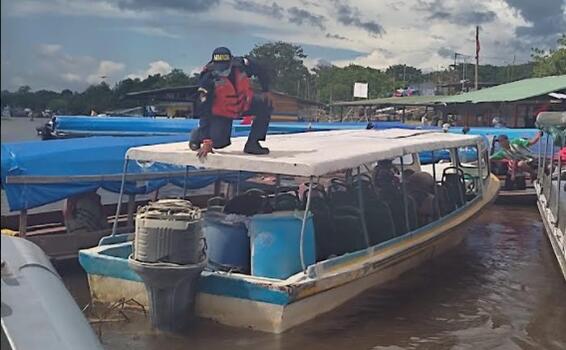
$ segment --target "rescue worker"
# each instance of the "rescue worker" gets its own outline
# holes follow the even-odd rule
[[[272,96],[269,90],[269,76],[262,66],[252,59],[245,57],[233,57],[229,49],[225,47],[219,47],[213,51],[211,60],[204,68],[199,77],[198,97],[195,112],[200,118],[198,129],[193,130],[189,144],[191,149],[198,152],[198,158],[204,158],[209,153],[213,153],[213,149],[221,149],[231,144],[232,121],[244,115],[251,115],[255,116],[248,139],[244,148],[244,153],[260,155],[269,154],[269,149],[260,145],[259,141],[265,141],[272,110]],[[250,80],[251,76],[257,76],[262,92],[259,96],[254,94]]]

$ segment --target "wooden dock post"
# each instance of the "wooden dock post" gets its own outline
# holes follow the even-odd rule
[[[25,208],[20,211],[19,220],[19,236],[23,238],[27,237],[26,236],[27,230],[27,208],[26,210]]]
[[[134,226],[134,218],[136,210],[136,201],[135,199],[136,195],[134,194],[130,194],[128,195],[127,216],[127,224],[128,228],[133,228]]]

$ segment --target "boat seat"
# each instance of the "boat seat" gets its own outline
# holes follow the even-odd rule
[[[394,187],[380,190],[380,198],[382,198],[389,207],[391,212],[392,218],[397,236],[401,235],[407,232],[407,227],[405,213],[405,207],[401,190]],[[411,196],[407,196],[408,203],[407,204],[409,224],[409,228],[411,231],[417,228],[417,221],[416,204],[414,200]]]
[[[226,204],[224,208],[223,212],[227,214],[236,214],[241,215],[250,216],[261,213],[268,213],[272,212],[265,195],[263,191],[254,189],[254,191],[248,191],[229,200]]]
[[[446,184],[449,191],[451,197],[459,208],[464,205],[466,200],[465,196],[466,188],[464,178],[464,174],[462,170],[454,167],[450,167],[445,169],[443,173],[442,180],[443,184]]]
[[[447,186],[443,184],[437,184],[437,192],[438,200],[440,215],[444,216],[448,214],[457,208],[456,203],[452,199],[449,193]]]
[[[333,245],[336,240],[335,227],[330,209],[325,199],[320,197],[316,197],[312,196],[310,206],[310,211],[313,215],[313,220],[315,235],[316,259],[318,261],[326,260],[330,255],[334,254],[334,250]]]
[[[226,203],[226,199],[225,198],[220,196],[210,198],[207,202],[207,211],[213,212],[223,212]]]
[[[301,203],[299,199],[295,194],[289,193],[280,193],[275,197],[273,211],[292,211],[297,209],[301,207]]]
[[[365,220],[369,238],[370,245],[374,245],[386,241],[395,237],[396,235],[396,229],[394,220],[390,209],[386,202],[376,198],[373,200],[368,202],[364,207]]]
[[[352,206],[343,206],[334,209],[333,214],[333,222],[335,229],[335,238],[332,242],[332,255],[341,255],[350,252],[358,251],[367,247],[363,230],[359,209]]]

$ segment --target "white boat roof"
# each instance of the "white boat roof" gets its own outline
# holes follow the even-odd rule
[[[233,138],[230,146],[210,154],[202,161],[198,159],[196,152],[189,149],[188,142],[173,143],[130,148],[126,154],[126,158],[141,161],[149,161],[186,166],[205,167],[203,168],[277,174],[295,176],[320,176],[337,171],[353,168],[382,159],[390,159],[406,154],[462,146],[475,145],[483,141],[480,136],[436,132],[428,130],[389,129],[385,130],[346,130],[326,131],[279,135],[269,135],[263,145],[271,149],[269,155],[251,155],[242,153],[247,137]]]

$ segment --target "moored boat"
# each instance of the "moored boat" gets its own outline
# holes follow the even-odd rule
[[[270,137],[267,142],[272,152],[266,156],[251,156],[240,152],[246,139],[235,139],[232,145],[211,155],[202,163],[185,143],[131,148],[125,160],[164,162],[185,166],[198,165],[206,168],[277,175],[278,183],[284,178],[294,180],[303,194],[282,193],[255,197],[271,206],[271,211],[262,209],[265,205],[257,205],[258,210],[245,218],[251,239],[242,245],[241,236],[226,244],[232,252],[241,249],[240,265],[215,261],[201,274],[196,301],[196,314],[228,325],[280,333],[333,309],[366,289],[389,280],[458,244],[465,236],[466,230],[456,230],[495,199],[500,183],[489,171],[488,153],[482,138],[475,136],[448,134],[426,131],[392,129],[383,131],[365,130],[320,132],[311,134],[279,135]],[[93,300],[108,304],[126,297],[147,305],[147,296],[140,277],[128,267],[128,257],[132,252],[132,242],[122,242],[81,250],[79,260],[87,273]],[[418,152],[450,149],[451,161],[439,164],[434,163],[421,168]],[[234,203],[244,204],[243,197],[258,191],[251,191],[234,197],[223,205],[212,204],[207,212],[224,211]],[[476,148],[477,158],[465,162],[459,159],[459,151],[468,147]],[[209,257],[216,244],[205,225]]]
[[[538,162],[539,166],[537,179],[534,183],[537,195],[537,205],[545,227],[546,233],[554,252],[563,275],[566,280],[566,170],[563,165],[566,160],[564,152],[566,144],[566,112],[543,112],[537,116],[537,126],[545,133],[546,137],[539,153]]]

